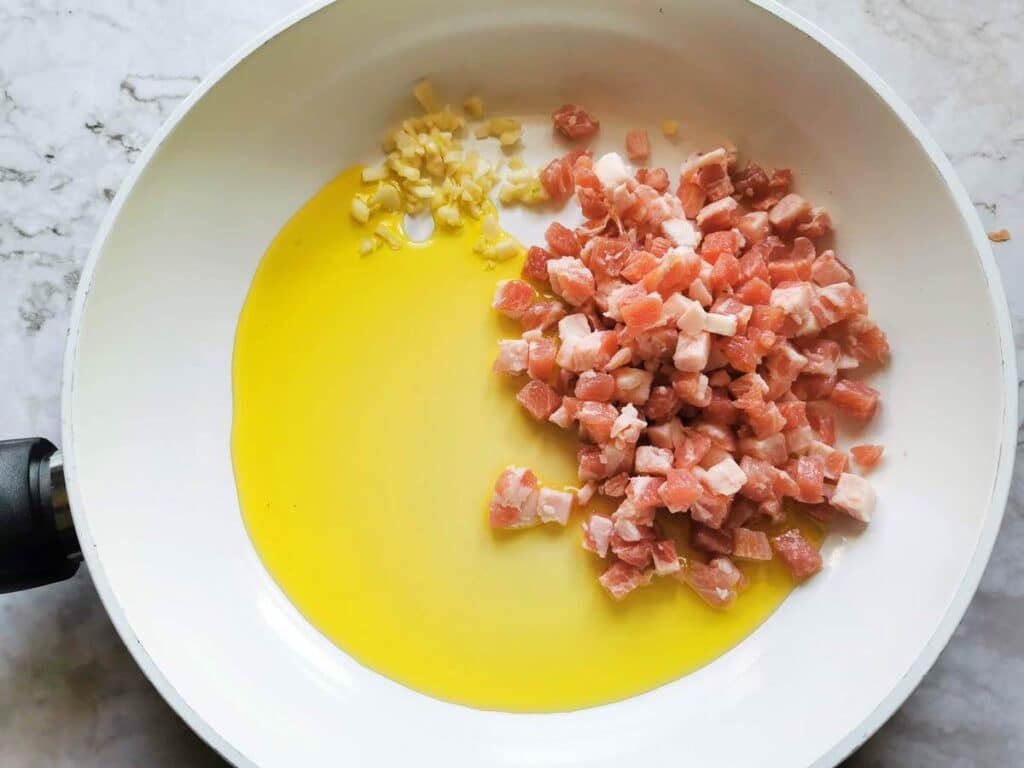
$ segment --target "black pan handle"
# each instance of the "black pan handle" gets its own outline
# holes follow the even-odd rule
[[[70,578],[77,571],[81,561],[81,551],[74,530],[65,490],[61,455],[52,443],[42,438],[0,441],[0,593],[22,590]]]

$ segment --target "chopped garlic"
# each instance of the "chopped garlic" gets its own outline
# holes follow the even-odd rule
[[[434,92],[432,83],[429,79],[425,79],[418,82],[413,90],[413,94],[417,101],[426,112],[431,113],[436,113],[439,109]]]
[[[663,134],[666,138],[674,138],[678,136],[679,132],[679,122],[675,120],[664,120],[661,126]]]
[[[470,116],[477,119],[483,118],[484,112],[484,104],[482,99],[477,96],[466,98],[463,105],[464,111]]]
[[[359,243],[359,253],[362,255],[368,255],[378,248],[379,242],[376,238],[370,237],[371,238],[366,238]]]
[[[350,206],[350,212],[353,219],[362,224],[366,224],[370,216],[370,210],[365,201],[358,197],[352,199]]]
[[[513,146],[518,143],[521,137],[521,131],[507,131],[500,134],[499,139],[500,145],[503,147]]]
[[[362,171],[361,177],[363,182],[381,181],[387,178],[388,170],[382,163],[378,165],[365,167]]]
[[[457,207],[451,204],[447,204],[439,207],[436,211],[437,216],[440,222],[452,227],[460,226],[462,222],[461,216]]]
[[[499,230],[496,216],[489,214],[483,218],[481,229],[483,236],[490,240],[496,240],[499,235]]]
[[[398,250],[401,246],[401,241],[395,234],[382,224],[380,224],[375,228],[374,233],[376,235],[386,242],[392,250]]]
[[[512,118],[504,117],[499,118],[491,118],[487,123],[491,136],[499,136],[504,133],[509,132],[517,132],[522,130],[522,126],[520,122]]]
[[[446,107],[439,111],[430,81],[420,81],[414,91],[417,99],[428,112],[420,116],[406,119],[386,136],[383,145],[386,156],[383,163],[362,169],[364,183],[378,182],[373,194],[361,194],[362,203],[353,206],[355,219],[372,227],[372,217],[377,211],[417,213],[432,209],[437,224],[453,228],[462,226],[465,216],[479,219],[484,216],[486,202],[499,179],[496,166],[480,158],[476,152],[464,151],[460,137],[467,121]],[[521,140],[521,126],[519,121],[506,117],[489,119],[477,128],[478,134],[499,139],[507,147]],[[526,172],[517,183],[513,196],[517,202],[532,202],[547,198],[536,174]],[[469,114],[482,113],[483,101],[473,96],[463,104]]]
[[[374,204],[385,210],[390,212],[397,211],[401,206],[401,199],[398,190],[394,185],[388,183],[384,183],[379,185],[374,195],[373,200]]]
[[[495,244],[490,250],[490,257],[498,261],[503,261],[511,258],[522,252],[523,247],[519,241],[510,237]]]
[[[420,170],[411,164],[401,165],[395,169],[399,175],[407,179],[415,181],[420,179]]]

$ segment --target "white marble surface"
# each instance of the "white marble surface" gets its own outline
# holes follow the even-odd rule
[[[0,438],[40,434],[57,440],[60,361],[70,303],[88,247],[112,195],[142,147],[171,109],[217,62],[266,25],[303,4],[297,0],[0,0],[0,394]],[[1024,314],[1024,7],[1019,0],[788,0],[787,4],[819,24],[872,65],[921,117],[958,169],[987,228],[1008,227],[1018,238],[995,246],[1018,329]],[[162,766],[217,766],[223,763],[178,720],[135,667],[105,615],[84,568],[71,582],[0,599],[0,763],[4,768]],[[848,762],[855,766],[1005,766],[1020,764],[1024,750],[1024,536],[1024,469],[1018,469],[1010,506],[981,588],[954,638],[924,682],[892,720]]]

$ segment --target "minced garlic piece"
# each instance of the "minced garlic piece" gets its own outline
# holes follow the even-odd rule
[[[387,168],[383,164],[375,166],[368,166],[363,168],[361,176],[363,182],[381,181],[387,178],[388,174]]]
[[[663,134],[666,138],[674,138],[678,136],[679,132],[679,122],[675,120],[664,120],[661,126]]]
[[[383,224],[378,224],[373,233],[386,242],[392,250],[398,250],[401,246],[401,240]]]
[[[482,99],[477,96],[467,98],[464,102],[463,108],[467,115],[473,118],[478,119],[482,118],[484,114],[484,104]]]
[[[497,240],[500,234],[500,232],[496,217],[489,213],[482,221],[481,230],[483,237],[489,240]]]
[[[365,224],[368,222],[370,215],[370,209],[364,200],[356,196],[351,202],[350,208],[350,212],[353,218],[360,223]]]
[[[359,245],[359,253],[364,256],[368,255],[378,248],[380,242],[377,238],[371,237],[362,240]]]
[[[474,134],[477,139],[484,139],[492,137],[497,138],[503,147],[511,147],[518,143],[522,136],[522,124],[513,118],[504,117],[490,119],[480,125],[474,130]]]
[[[498,226],[497,220],[492,214],[488,214],[483,220],[481,230],[481,237],[474,245],[473,251],[486,260],[490,266],[497,262],[504,261],[521,255],[525,252],[525,248],[520,241],[509,235],[503,235]]]
[[[530,205],[548,201],[549,197],[540,181],[540,169],[529,169],[518,157],[509,162],[510,171],[507,175],[505,182],[499,190],[498,196],[501,203],[506,204],[520,203]]]
[[[401,198],[397,187],[391,183],[380,183],[371,199],[374,205],[379,208],[389,212],[397,211],[401,206]]]
[[[425,79],[418,82],[413,89],[414,96],[425,112],[431,113],[439,111],[439,107],[434,92],[432,83],[429,79]]]
[[[498,261],[503,261],[511,258],[522,252],[523,247],[519,241],[510,237],[500,241],[491,247],[490,251],[491,257]]]

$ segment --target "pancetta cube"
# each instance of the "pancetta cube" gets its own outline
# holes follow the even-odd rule
[[[733,543],[732,556],[739,559],[762,561],[772,560],[772,549],[767,534],[762,531],[757,531],[737,526],[733,531]]]
[[[678,572],[681,567],[679,559],[674,542],[670,540],[655,541],[651,546],[651,552],[656,575],[665,576]]]
[[[714,494],[730,496],[738,492],[747,481],[746,475],[737,463],[730,457],[719,462],[706,471],[704,478],[704,484]]]
[[[673,455],[671,451],[653,446],[638,446],[636,450],[635,471],[640,474],[657,475],[666,475],[673,467]]]
[[[537,510],[538,496],[538,482],[534,473],[528,468],[509,466],[499,476],[495,484],[494,491],[490,504],[490,523],[492,527],[517,529],[536,525],[539,521]]]
[[[498,344],[499,348],[498,355],[493,365],[493,371],[498,374],[517,375],[524,373],[527,369],[529,356],[529,343],[520,339],[500,340]]]
[[[610,517],[595,514],[590,516],[590,520],[585,520],[583,524],[583,548],[599,557],[605,557],[608,553],[608,543],[611,538],[612,523]]]
[[[869,522],[872,516],[876,502],[875,492],[868,481],[862,477],[849,473],[842,473],[839,478],[829,503],[834,507],[841,510],[855,519],[865,523]]]
[[[786,566],[795,581],[803,581],[821,569],[822,565],[822,559],[820,554],[803,536],[798,529],[791,529],[771,539],[772,547]]]
[[[616,561],[598,578],[601,584],[615,600],[620,600],[634,590],[650,584],[653,576],[653,572],[644,571],[622,561]]]
[[[567,524],[573,501],[573,494],[563,491],[558,491],[547,487],[543,487],[538,491],[537,514],[541,522],[554,522],[563,526]]]
[[[685,372],[702,372],[707,365],[711,346],[710,334],[702,332],[692,336],[680,333],[673,357],[673,363],[677,370]]]

